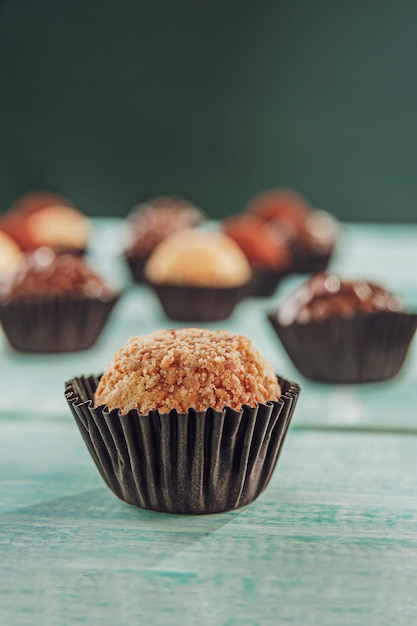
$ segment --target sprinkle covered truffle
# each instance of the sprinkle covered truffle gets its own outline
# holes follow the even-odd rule
[[[145,259],[149,257],[152,252],[163,240],[176,231],[197,226],[205,219],[204,213],[186,200],[173,197],[158,197],[139,205],[133,210],[128,219],[128,223],[131,230],[131,242],[127,252],[129,256],[137,256]]]
[[[56,297],[67,296],[93,298],[108,299],[114,296],[111,290],[89,265],[80,257],[70,254],[57,255],[52,249],[45,247],[26,254],[16,273],[11,278],[4,295],[5,300],[15,301],[29,298]]]
[[[319,322],[334,316],[339,316],[345,318],[351,318],[359,312],[373,313],[378,311],[395,312],[401,310],[401,304],[398,298],[373,282],[363,280],[349,281],[340,279],[337,275],[325,272],[315,275],[311,278],[290,296],[285,299],[278,312],[278,319],[281,324],[288,325],[295,322],[305,324],[312,321]]]

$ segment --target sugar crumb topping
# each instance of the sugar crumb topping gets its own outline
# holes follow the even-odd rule
[[[106,404],[109,410],[117,408],[124,414],[135,408],[141,413],[147,413],[151,410],[158,410],[164,414],[175,408],[180,412],[187,412],[191,407],[201,411],[211,407],[221,411],[226,405],[239,411],[243,403],[252,406],[280,398],[280,388],[272,367],[247,337],[222,330],[218,331],[192,328],[177,330],[160,330],[147,335],[132,338],[118,351],[100,381],[95,394],[95,406]]]

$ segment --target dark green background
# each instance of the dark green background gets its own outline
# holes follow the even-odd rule
[[[214,217],[240,210],[249,197],[265,188],[282,185],[294,187],[308,196],[315,205],[328,209],[344,220],[417,221],[417,0],[289,0],[285,1],[133,0],[4,0],[0,2],[0,71],[1,89],[0,208],[4,210],[18,194],[33,187],[52,189],[68,195],[91,215],[124,215],[133,203],[159,193],[178,193],[193,200]]]

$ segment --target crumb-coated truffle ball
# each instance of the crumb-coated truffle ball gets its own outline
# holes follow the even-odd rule
[[[250,266],[245,256],[239,247],[232,239],[221,233],[213,231],[203,231],[195,229],[187,229],[173,234],[159,244],[152,254],[145,268],[145,275],[152,283],[226,288],[245,284],[251,276]]]
[[[160,330],[150,334],[130,339],[115,355],[112,362],[102,377],[95,393],[95,406],[107,405],[109,410],[119,409],[122,415],[135,408],[143,415],[154,409],[166,414],[173,409],[186,413],[190,407],[202,412],[210,407],[222,411],[225,406],[240,410],[242,405],[256,406],[260,403],[279,399],[281,390],[271,365],[256,349],[249,338],[223,330],[215,331],[193,328],[178,330]]]
[[[132,257],[148,258],[157,245],[170,235],[176,231],[197,226],[205,219],[204,213],[192,204],[181,198],[160,196],[139,205],[131,213],[128,217],[128,223],[131,229],[130,236],[131,241],[126,253]]]
[[[81,258],[75,255],[67,254],[57,255],[51,248],[40,248],[34,252],[26,254],[17,271],[10,280],[4,294],[4,300],[13,301],[31,298],[68,296],[107,299],[113,296],[113,292],[87,263]]]

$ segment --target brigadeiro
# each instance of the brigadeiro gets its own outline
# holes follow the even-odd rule
[[[66,398],[85,442],[103,478],[111,490],[122,500],[142,508],[171,513],[194,514],[214,513],[232,510],[250,503],[257,498],[267,485],[277,462],[300,390],[298,385],[276,376],[271,366],[247,337],[220,330],[215,331],[193,328],[178,330],[160,330],[144,336],[132,338],[117,352],[103,376],[78,377],[66,383]]]
[[[273,224],[287,242],[293,254],[291,268],[292,272],[309,273],[321,272],[327,268],[335,247],[338,235],[338,227],[337,222],[333,216],[327,212],[313,208],[305,198],[293,190],[283,189],[268,190],[253,198],[244,211],[255,215],[268,223]]]
[[[265,297],[273,295],[281,279],[287,275],[294,261],[293,254],[290,248],[287,237],[273,221],[267,221],[256,215],[242,213],[224,220],[221,225],[223,232],[235,241],[247,257],[252,269],[252,279],[249,285],[248,296],[256,296]]]
[[[145,275],[148,283],[156,293],[167,316],[171,319],[179,321],[212,321],[226,319],[232,314],[236,306],[245,295],[251,276],[251,270],[246,257],[234,241],[222,233],[214,231],[206,231],[195,228],[176,232],[161,242],[151,255],[145,268]]]
[[[81,257],[70,254],[57,254],[49,248],[40,248],[34,252],[27,254],[15,273],[4,287],[0,300],[0,321],[11,346],[20,351],[43,353],[65,352],[87,349],[96,342],[117,300],[118,296]]]
[[[173,233],[182,229],[196,227],[205,220],[205,214],[191,203],[181,198],[160,196],[150,200],[135,207],[129,215],[127,221],[129,243],[125,251],[125,257],[135,281],[140,283],[145,281],[144,268],[153,250],[166,238]]]
[[[417,315],[403,310],[400,300],[381,286],[365,280],[343,280],[335,274],[322,273],[316,275],[283,300],[276,313],[269,315],[269,320],[294,364],[303,375],[311,379],[324,382],[345,383],[375,382],[393,378],[401,369],[417,326]]]
[[[16,242],[4,232],[0,230],[0,292],[3,283],[9,279],[12,274],[16,271],[23,259],[23,254]]]
[[[13,238],[22,251],[30,251],[44,246],[52,248],[58,252],[68,252],[82,254],[86,250],[91,232],[91,224],[89,219],[82,213],[65,197],[49,192],[37,191],[39,192],[31,192],[20,197],[0,219],[0,228]]]

